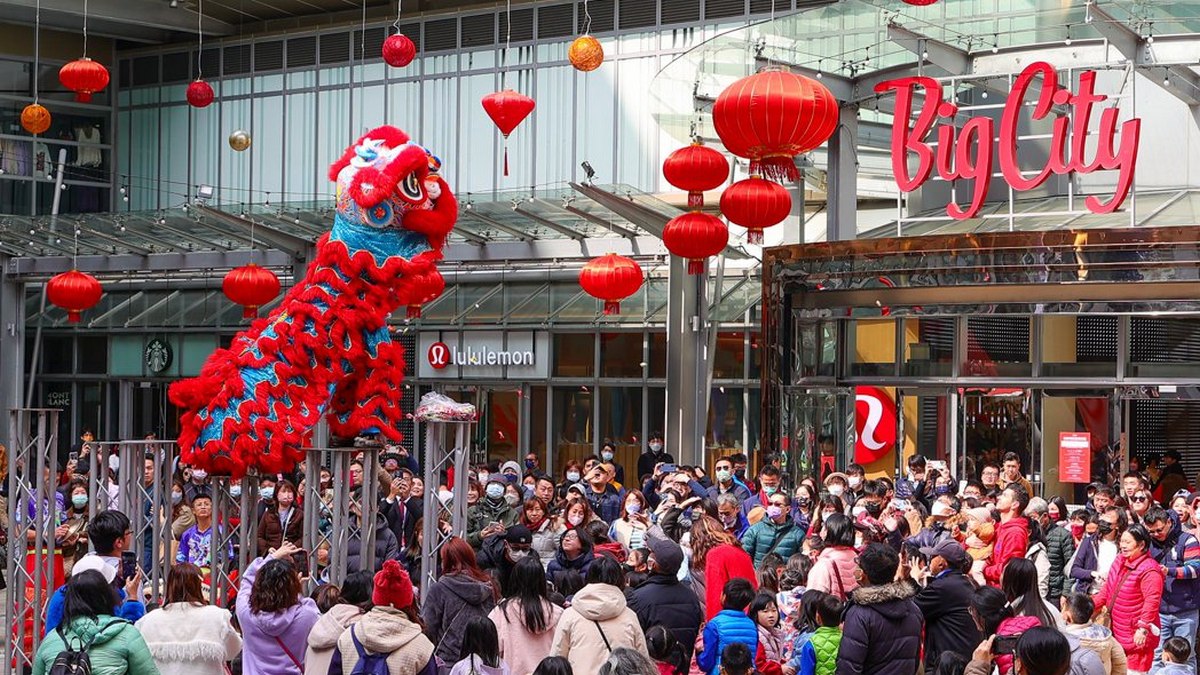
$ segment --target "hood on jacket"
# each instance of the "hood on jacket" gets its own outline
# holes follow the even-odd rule
[[[893,621],[902,619],[912,611],[913,607],[908,601],[916,595],[916,589],[910,584],[906,582],[894,582],[889,584],[866,586],[861,586],[850,592],[850,597],[855,604],[863,606],[870,606],[885,617]]]
[[[1029,520],[1023,516],[1013,517],[1010,521],[1000,523],[997,528],[996,532],[997,536],[1006,531],[1016,529],[1021,531],[1027,539],[1030,528]]]
[[[1062,632],[1070,636],[1074,636],[1082,639],[1103,641],[1113,636],[1112,632],[1109,628],[1093,623],[1079,625],[1077,624],[1070,624],[1061,627]]]
[[[605,621],[619,616],[627,607],[626,599],[623,593],[613,585],[594,583],[584,586],[573,598],[571,607],[581,614],[586,619],[592,621]]]
[[[259,612],[249,612],[249,619],[265,634],[274,638],[284,635],[296,620],[299,615],[305,611],[305,606],[299,602],[284,610],[275,613]]]
[[[317,621],[309,633],[308,644],[312,649],[332,649],[346,628],[360,618],[364,614],[358,606],[347,604],[338,604],[333,607]]]
[[[481,581],[462,573],[443,575],[440,579],[446,589],[467,604],[474,606],[481,605],[493,596],[493,588],[489,583]]]
[[[93,646],[99,645],[110,641],[120,633],[124,625],[129,625],[127,621],[108,615],[101,615],[94,619],[87,617],[79,617],[71,622],[69,628],[66,632],[86,642],[91,642]]]
[[[402,611],[389,606],[376,606],[366,613],[353,625],[354,634],[368,651],[376,653],[391,653],[407,645],[422,634],[421,627],[410,621]]]

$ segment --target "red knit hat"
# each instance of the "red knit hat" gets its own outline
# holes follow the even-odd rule
[[[386,560],[380,572],[374,576],[374,585],[372,599],[373,604],[379,606],[389,605],[401,609],[411,606],[414,601],[414,590],[409,574],[396,560]]]

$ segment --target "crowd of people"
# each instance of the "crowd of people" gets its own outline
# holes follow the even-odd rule
[[[868,478],[860,465],[788,485],[775,457],[765,456],[752,477],[745,456],[720,457],[711,468],[676,465],[656,433],[632,472],[616,463],[612,446],[582,462],[568,461],[557,478],[543,472],[536,457],[469,468],[467,531],[444,542],[435,561],[420,557],[423,508],[405,457],[374,468],[382,485],[375,568],[353,567],[338,586],[307,575],[295,525],[304,493],[285,477],[272,481],[260,507],[259,555],[240,575],[232,612],[208,605],[206,558],[181,545],[187,533],[212,532],[204,489],[195,489],[197,470],[177,488],[195,522],[184,531],[160,607],[146,608],[139,575],[125,575],[120,555],[132,545],[128,518],[113,509],[96,515],[83,533],[93,551],[78,558],[48,607],[47,634],[34,660],[34,675],[50,672],[86,652],[97,675],[168,673],[272,675],[591,675],[744,675],[915,675],[1036,675],[1153,673],[1194,675],[1200,588],[1199,493],[1190,494],[1177,456],[1168,452],[1156,477],[1133,469],[1115,485],[1088,485],[1085,504],[1072,510],[1062,497],[1038,498],[1014,453],[963,482],[917,455],[910,458],[903,478]],[[423,596],[415,584],[423,565],[437,565],[437,580]],[[453,496],[441,485],[436,496],[445,503]]]

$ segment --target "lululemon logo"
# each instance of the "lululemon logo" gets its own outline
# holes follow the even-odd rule
[[[432,367],[439,370],[446,368],[450,364],[451,358],[451,352],[449,347],[443,342],[435,342],[429,348],[427,356],[429,362]]]
[[[877,460],[895,445],[897,414],[894,400],[880,388],[860,386],[856,388],[856,462],[865,464]]]

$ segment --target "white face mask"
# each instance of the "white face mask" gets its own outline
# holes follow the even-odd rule
[[[504,486],[495,483],[487,485],[486,493],[489,498],[498,499],[504,496]]]
[[[518,496],[510,493],[505,495],[505,500],[509,506],[514,506],[514,507],[518,504],[519,500]]]
[[[652,442],[648,445],[653,452],[657,453],[661,452],[663,448],[663,444],[658,442]]]
[[[861,486],[862,482],[862,477],[853,476],[849,478],[849,487],[852,489],[857,489]]]
[[[575,527],[579,526],[583,522],[583,518],[581,514],[574,513],[569,515],[567,519],[570,524]]]
[[[628,514],[633,515],[637,514],[641,512],[641,504],[637,502],[630,502],[626,504],[625,509]]]
[[[439,500],[444,504],[448,503],[453,497],[453,492],[446,490],[439,490],[438,495]]]
[[[193,478],[201,480],[204,480],[208,475],[206,471],[202,469],[194,469],[192,473]]]
[[[229,492],[231,497],[236,498],[240,497],[242,493],[241,485],[234,485],[229,488]]]
[[[612,461],[614,454],[610,451],[605,450],[601,452],[601,457],[603,461],[608,462]]]
[[[831,485],[828,489],[830,495],[837,497],[840,497],[844,492],[844,488],[840,485]]]
[[[575,471],[570,471],[566,473],[566,478],[568,482],[575,483],[579,481],[581,476],[579,472]]]
[[[480,471],[478,474],[478,481],[481,483],[486,484],[490,477],[490,473],[486,471]]]

